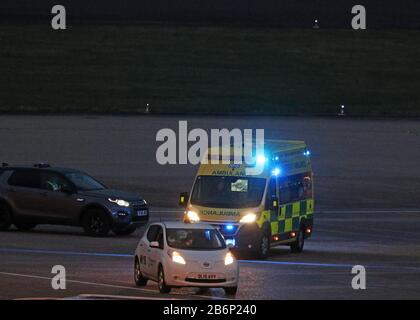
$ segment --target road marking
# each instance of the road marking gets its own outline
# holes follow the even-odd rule
[[[123,289],[130,290],[139,291],[147,293],[158,294],[158,292],[154,290],[146,289],[117,285],[94,282],[75,280],[66,279],[67,282],[72,283],[87,285],[105,287],[117,289]],[[0,270],[0,275],[29,278],[45,280],[51,281],[51,278],[47,277],[27,274],[12,273],[6,272],[1,272]],[[218,300],[235,300],[228,298],[211,296],[197,295],[187,295],[180,293],[174,293],[171,295],[175,295],[187,297],[198,297],[207,299]],[[170,298],[164,298],[161,300],[179,300],[181,299],[174,298],[168,297]]]
[[[7,248],[0,248],[0,252],[11,253],[23,253],[46,254],[64,255],[75,256],[81,256],[104,257],[116,257],[129,258],[133,258],[134,256],[130,254],[126,254],[106,253],[83,252],[65,251],[53,250],[31,249],[23,249],[15,248],[11,249]]]

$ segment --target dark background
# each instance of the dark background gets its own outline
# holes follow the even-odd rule
[[[414,0],[405,1],[371,0],[358,1],[354,0],[209,0],[62,0],[0,0],[0,20],[5,21],[42,21],[51,17],[50,11],[53,5],[60,4],[65,6],[71,23],[76,21],[87,23],[134,23],[157,22],[186,23],[230,23],[274,25],[289,27],[307,27],[313,25],[314,19],[319,19],[321,27],[350,27],[351,16],[351,8],[358,3],[366,7],[368,16],[367,20],[369,28],[383,28],[387,27],[400,28],[418,28],[420,24],[420,1]]]

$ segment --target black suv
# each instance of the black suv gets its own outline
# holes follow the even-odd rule
[[[87,234],[93,236],[106,236],[111,229],[116,235],[128,235],[134,232],[137,227],[147,224],[149,217],[147,202],[138,195],[110,189],[82,171],[72,169],[53,167],[46,164],[38,164],[31,167],[13,167],[4,163],[0,168],[0,230],[7,230],[13,223],[18,229],[27,230],[33,229],[37,224],[54,224],[78,226],[82,226]]]

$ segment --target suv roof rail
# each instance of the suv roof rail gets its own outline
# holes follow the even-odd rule
[[[10,166],[8,165],[10,164],[3,162],[1,166],[4,167]]]
[[[50,165],[46,163],[36,163],[38,164],[34,164],[33,167],[40,168],[46,168],[50,167]]]

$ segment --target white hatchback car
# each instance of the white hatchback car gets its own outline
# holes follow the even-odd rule
[[[223,237],[217,229],[210,225],[199,223],[191,224],[180,222],[163,222],[150,224],[140,241],[135,253],[135,263],[134,278],[137,286],[145,286],[148,280],[158,281],[159,292],[164,293],[169,293],[172,287],[213,287],[224,288],[226,294],[234,295],[237,291],[239,272],[238,263],[228,248]]]

